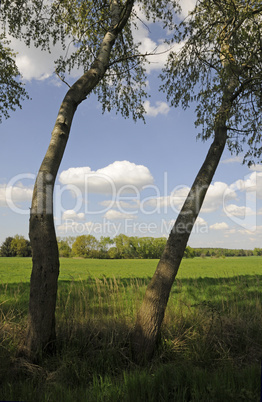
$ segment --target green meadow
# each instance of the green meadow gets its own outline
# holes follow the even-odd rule
[[[262,346],[262,257],[229,257],[225,258],[196,258],[183,260],[170,296],[158,348],[152,361],[143,366],[136,365],[132,360],[130,349],[130,334],[147,285],[157,265],[157,260],[117,260],[61,259],[56,318],[57,322],[57,356],[44,356],[37,365],[24,360],[19,354],[19,348],[25,336],[29,293],[29,283],[31,268],[31,258],[0,258],[0,400],[13,401],[131,401],[179,401],[215,401],[260,401]]]
[[[123,259],[115,260],[61,258],[60,261],[60,273],[59,280],[68,281],[74,280],[75,281],[84,280],[90,277],[94,277],[99,278],[103,277],[110,278],[147,278],[152,276],[157,266],[158,260]],[[230,277],[244,275],[262,275],[262,257],[250,257],[204,258],[198,257],[191,259],[183,259],[177,277],[178,279],[187,278],[203,278],[208,277],[213,278]],[[12,283],[29,282],[30,278],[32,262],[31,258],[7,257],[0,257],[0,283]]]

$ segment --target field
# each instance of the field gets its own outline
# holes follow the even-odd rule
[[[139,367],[131,360],[129,337],[148,282],[156,267],[157,260],[101,260],[61,259],[57,311],[57,339],[58,349],[56,357],[46,357],[37,365],[27,362],[16,353],[25,334],[31,266],[31,260],[26,258],[0,258],[0,385],[0,400],[19,401],[142,401],[211,401],[260,401],[260,370],[262,354],[262,257],[235,257],[230,258],[196,258],[183,261],[171,294],[162,331],[160,343],[156,354],[148,366]]]
[[[147,278],[152,276],[159,260],[110,260],[88,259],[67,259],[65,258],[60,260],[60,272],[59,281],[84,280],[90,277],[103,278],[101,277],[114,278]],[[262,275],[262,257],[238,257],[216,258],[202,258],[198,257],[193,259],[183,259],[178,273],[177,278],[202,278],[206,277],[215,278],[230,277],[244,275]],[[31,258],[5,258],[3,256],[0,260],[0,283],[12,283],[29,282],[30,278],[32,261]]]

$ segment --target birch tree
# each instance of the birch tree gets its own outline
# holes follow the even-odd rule
[[[113,108],[127,118],[131,117],[135,120],[143,117],[146,80],[144,65],[144,56],[139,54],[139,43],[134,43],[133,34],[137,22],[136,11],[143,8],[147,18],[154,22],[157,18],[163,21],[163,27],[172,30],[174,26],[173,19],[176,2],[164,0],[155,1],[113,0],[82,1],[74,0],[55,0],[46,2],[41,0],[26,1],[18,0],[12,1],[2,1],[1,18],[2,23],[7,25],[8,34],[23,39],[28,46],[32,42],[43,49],[50,50],[51,44],[62,43],[67,56],[58,58],[56,65],[56,70],[62,80],[66,81],[65,73],[69,73],[76,67],[83,68],[84,74],[70,86],[61,104],[52,134],[50,144],[40,167],[34,188],[30,216],[30,224],[29,235],[32,249],[33,263],[30,285],[29,313],[25,353],[35,360],[44,352],[55,352],[55,311],[59,270],[59,257],[53,217],[53,190],[58,170],[62,159],[69,135],[74,115],[80,103],[84,101],[91,92],[96,93],[103,110],[111,111]],[[74,50],[69,54],[67,49],[70,42]]]
[[[142,305],[139,311],[132,338],[132,345],[134,356],[137,361],[142,361],[151,357],[155,349],[171,288],[174,282],[189,237],[225,147],[235,153],[244,152],[244,161],[250,165],[261,158],[262,148],[261,144],[262,76],[262,8],[260,0],[198,0],[194,10],[180,26],[173,39],[183,44],[180,53],[171,53],[165,69],[161,76],[164,83],[162,87],[174,108],[180,105],[186,109],[192,102],[196,102],[196,126],[201,126],[202,130],[198,136],[204,140],[212,139],[207,156],[196,177],[167,241],[165,248],[152,279],[148,286]]]

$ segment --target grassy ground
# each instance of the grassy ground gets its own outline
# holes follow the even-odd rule
[[[157,266],[158,260],[110,260],[88,259],[70,259],[64,258],[60,260],[60,272],[59,281],[64,280],[68,281],[75,280],[84,280],[90,277],[94,277],[99,278],[103,277],[112,278],[147,278],[152,276]],[[217,258],[202,258],[198,257],[193,259],[183,259],[178,273],[177,278],[187,278],[210,277],[216,278],[237,276],[242,275],[262,275],[262,257],[239,257]],[[16,258],[0,257],[0,283],[12,283],[29,282],[30,278],[32,261],[31,258],[24,258],[14,257]]]
[[[152,362],[146,366],[140,367],[134,364],[131,359],[129,338],[138,308],[142,300],[146,286],[156,266],[156,261],[144,260],[107,261],[103,260],[62,260],[57,306],[57,356],[45,357],[37,366],[17,357],[18,346],[25,335],[31,261],[27,259],[0,259],[0,385],[0,400],[27,401],[157,401],[207,401],[260,401],[260,369],[262,353],[262,287],[262,259],[258,257],[237,258],[184,260],[180,272],[172,290],[162,330],[160,345]]]

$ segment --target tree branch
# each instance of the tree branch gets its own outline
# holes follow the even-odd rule
[[[64,83],[70,88],[72,87],[65,81],[65,79],[60,76],[56,68],[55,72],[59,79]]]
[[[164,54],[170,52],[173,47],[173,46],[168,49],[164,51],[158,52],[153,51],[152,53],[138,54],[133,55],[129,56],[122,57],[115,60],[110,63],[109,66],[110,67],[115,64],[119,62],[121,62],[125,60],[133,59],[140,58],[138,57],[144,58],[150,56],[156,56]]]

